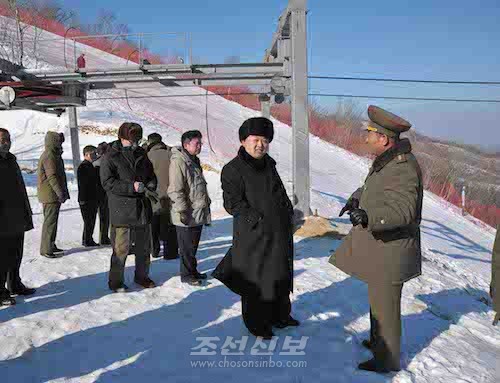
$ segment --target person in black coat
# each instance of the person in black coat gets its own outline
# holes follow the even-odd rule
[[[93,239],[93,234],[95,226],[98,206],[97,192],[98,178],[98,174],[96,169],[92,163],[97,159],[96,146],[88,145],[83,150],[84,160],[77,169],[78,191],[78,200],[84,223],[84,227],[82,241],[82,245],[86,247],[93,247],[98,246]]]
[[[232,246],[212,275],[218,279],[234,292],[241,296],[243,321],[252,334],[268,339],[273,336],[272,327],[283,328],[289,326],[296,326],[300,323],[290,316],[291,306],[289,295],[293,287],[293,208],[276,168],[276,163],[267,153],[274,134],[272,121],[260,117],[250,119],[244,122],[239,131],[239,137],[242,145],[236,157],[223,168],[221,177],[225,210],[234,217]]]
[[[158,200],[156,192],[157,181],[155,176],[153,167],[144,150],[137,145],[142,137],[142,127],[135,123],[123,123],[120,127],[118,133],[119,140],[113,142],[101,165],[100,176],[103,188],[107,192],[111,226],[111,237],[113,249],[108,285],[113,292],[124,292],[128,289],[124,282],[124,272],[127,255],[131,253],[135,254],[136,267],[134,281],[145,288],[152,288],[156,285],[149,277],[151,239],[150,228],[152,217],[152,208],[150,199]]]
[[[111,244],[109,236],[109,210],[107,196],[105,191],[103,187],[99,176],[101,163],[103,159],[106,152],[108,151],[109,147],[108,143],[102,141],[97,147],[97,159],[93,163],[93,165],[96,169],[98,175],[97,180],[97,199],[98,203],[99,225],[100,234],[99,237],[99,244],[102,246],[106,246]]]
[[[11,141],[10,134],[6,129],[0,128],[0,172],[3,184],[0,190],[0,300],[0,306],[8,306],[17,303],[11,295],[33,295],[36,289],[28,288],[22,283],[20,276],[20,267],[22,262],[25,232],[33,229],[32,213],[23,178],[15,156],[10,153]]]

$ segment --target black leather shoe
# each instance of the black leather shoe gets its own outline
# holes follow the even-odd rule
[[[101,240],[100,243],[101,246],[107,246],[111,245],[111,240],[109,239],[103,239],[105,240]]]
[[[400,371],[400,369],[398,368],[392,368],[378,363],[374,358],[359,364],[358,367],[361,371],[362,370],[379,373],[387,373]]]
[[[300,322],[292,317],[290,316],[285,320],[281,320],[275,323],[273,326],[277,328],[282,329],[288,327],[295,327],[300,325]]]
[[[207,279],[207,274],[205,273],[197,273],[195,276],[196,279],[204,280]]]
[[[111,290],[115,293],[125,293],[130,288],[124,284],[122,284],[122,285],[114,287],[114,286],[109,285],[110,290]]]
[[[86,247],[97,247],[99,246],[96,242],[92,241],[86,243],[84,243],[83,246]]]
[[[40,254],[43,256],[47,258],[51,258],[52,259],[56,258],[60,258],[63,254],[64,253],[47,253],[43,254]]]
[[[153,253],[152,256],[152,258],[161,258],[161,257],[160,253]]]
[[[186,276],[188,277],[181,277],[181,282],[192,286],[200,286],[203,284],[202,280],[191,276]]]
[[[272,330],[273,329],[248,329],[251,334],[257,337],[260,337],[264,339],[265,340],[271,340],[274,335],[275,337],[275,335]]]
[[[64,250],[60,249],[56,246],[54,244],[52,251],[54,253],[64,253]]]
[[[12,297],[9,295],[2,295],[4,296],[0,297],[0,306],[12,306],[16,304],[16,300]]]
[[[145,278],[141,280],[135,279],[134,278],[134,282],[142,287],[147,289],[150,288],[155,288],[156,286],[155,282],[153,281],[149,278]]]
[[[31,288],[27,288],[26,286],[22,285],[21,285],[9,290],[12,295],[14,295],[27,296],[35,294],[36,290],[37,289]]]
[[[362,346],[371,351],[372,351],[373,346],[371,342],[372,341],[367,340],[363,340],[362,342]]]

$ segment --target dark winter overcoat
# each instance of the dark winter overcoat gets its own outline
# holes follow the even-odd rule
[[[97,174],[97,197],[98,201],[105,201],[107,198],[106,192],[102,186],[102,183],[100,177],[100,169],[102,162],[104,158],[104,155],[101,155],[99,158],[92,163],[96,170]]]
[[[228,213],[234,216],[232,246],[214,272],[214,277],[218,279],[234,292],[240,295],[256,297],[263,300],[270,301],[289,294],[293,287],[293,241],[292,226],[293,208],[276,168],[276,162],[267,155],[261,160],[254,160],[241,148],[237,157],[223,167],[221,178],[222,183],[224,206]]]
[[[84,160],[80,165],[77,171],[78,189],[78,202],[92,202],[97,203],[98,199],[98,179],[99,175],[98,173],[99,169],[96,169],[90,161]]]
[[[374,161],[362,189],[354,193],[360,199],[360,208],[366,211],[369,218],[368,226],[365,230],[359,225],[353,228],[330,259],[331,263],[347,273],[369,283],[401,283],[421,275],[421,260],[420,227],[423,197],[423,186],[421,170],[417,161],[412,153],[410,141],[404,138],[398,144],[381,155]]]
[[[3,184],[0,188],[0,236],[5,236],[18,235],[26,231],[33,229],[32,212],[23,178],[15,156],[11,152],[4,155],[0,154],[0,172]]]
[[[100,168],[100,176],[103,187],[107,192],[110,216],[110,223],[115,226],[143,226],[151,223],[152,213],[151,203],[144,193],[136,193],[134,189],[134,182],[141,182],[150,190],[156,190],[156,179],[152,165],[147,156],[145,150],[140,147],[134,149],[130,148],[124,148],[120,141],[114,141],[109,150],[105,155]]]

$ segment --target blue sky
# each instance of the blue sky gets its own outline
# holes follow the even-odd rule
[[[483,81],[500,81],[500,2],[496,0],[424,0],[414,1],[402,0],[356,1],[308,0],[309,70],[311,74],[354,76]],[[120,22],[128,24],[132,32],[191,32],[193,36],[193,55],[204,62],[220,63],[230,56],[239,56],[243,62],[261,61],[276,26],[278,17],[287,4],[288,0],[216,1],[191,0],[186,2],[158,0],[150,0],[142,7],[140,3],[126,0],[101,0],[97,9],[93,2],[65,0],[64,5],[79,10],[82,23],[92,22],[100,8],[115,10]],[[357,99],[357,103],[363,108],[372,103],[385,107],[409,119],[418,131],[427,135],[500,149],[500,104],[475,104]],[[500,99],[500,86],[450,86],[374,83],[351,81],[325,81],[311,80],[311,91],[324,93],[416,97],[443,97]],[[147,42],[153,51],[166,55],[185,54],[183,40],[173,37],[154,37]],[[326,107],[334,105],[339,99],[322,97],[312,100]]]

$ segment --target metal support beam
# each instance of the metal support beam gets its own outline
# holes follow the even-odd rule
[[[195,74],[242,75],[282,75],[282,69],[283,65],[280,63],[246,63],[242,64],[203,64],[197,65],[175,64],[149,65],[144,65],[140,67],[111,67],[95,69],[82,69],[78,72],[53,70],[47,71],[24,69],[18,75],[29,75],[34,79],[42,81],[48,81],[80,80],[92,78],[103,77],[138,75],[139,76],[189,74],[197,75]]]
[[[267,94],[263,94],[259,95],[259,100],[261,105],[261,109],[262,117],[268,118],[268,120],[271,116],[271,99],[269,95]]]
[[[311,214],[310,205],[310,165],[309,142],[308,97],[307,41],[306,16],[306,6],[307,0],[295,0],[290,2],[291,12],[291,56],[292,78],[292,117],[293,139],[293,182],[294,194],[296,205],[295,207],[299,218],[306,217]]]
[[[79,132],[78,128],[77,111],[76,107],[68,107],[67,110],[69,118],[69,124],[71,140],[72,153],[74,173],[75,179],[77,178],[77,169],[81,162],[80,155]]]
[[[280,17],[277,30],[274,34],[270,48],[265,51],[264,62],[269,63],[282,63],[283,79],[292,79],[285,83],[284,89],[290,88],[291,98],[293,143],[292,152],[293,169],[292,176],[294,204],[297,218],[301,219],[310,215],[310,165],[309,142],[308,101],[307,35],[306,20],[307,8],[307,0],[289,0],[289,4]]]

